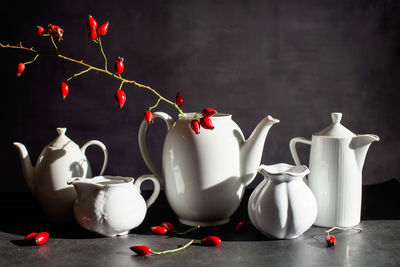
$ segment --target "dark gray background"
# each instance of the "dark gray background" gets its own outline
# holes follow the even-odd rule
[[[342,123],[355,133],[377,134],[382,141],[372,144],[364,166],[364,184],[375,184],[399,177],[400,129],[398,120],[399,110],[400,53],[400,2],[395,0],[313,1],[268,0],[264,1],[95,1],[63,1],[44,1],[28,5],[15,1],[2,2],[1,15],[0,42],[14,44],[20,41],[42,51],[54,51],[47,39],[36,36],[34,26],[51,23],[61,26],[65,31],[64,41],[59,45],[62,54],[100,66],[104,63],[99,50],[94,43],[88,41],[86,23],[88,14],[92,14],[100,24],[110,20],[109,32],[102,42],[111,66],[118,55],[125,58],[125,77],[152,86],[168,99],[173,99],[179,90],[185,98],[184,111],[198,111],[207,106],[232,115],[247,138],[261,118],[270,114],[282,121],[270,130],[265,146],[262,163],[292,162],[288,146],[289,140],[296,136],[308,137],[330,124],[330,112],[343,111]],[[153,95],[141,88],[125,85],[127,100],[125,108],[117,108],[113,95],[119,85],[118,81],[100,73],[91,72],[70,81],[70,93],[66,101],[62,101],[58,91],[59,83],[84,68],[53,57],[43,57],[27,67],[21,78],[16,78],[16,64],[33,58],[32,53],[0,48],[1,62],[1,100],[2,131],[1,146],[2,181],[0,191],[19,192],[28,190],[23,180],[17,151],[12,145],[13,140],[26,144],[34,163],[42,150],[56,135],[56,127],[63,126],[68,128],[67,135],[80,146],[90,139],[100,139],[108,147],[110,159],[106,174],[136,177],[148,171],[138,149],[137,134],[143,112],[157,100]],[[149,136],[152,153],[159,163],[166,128],[161,121],[151,126]],[[95,148],[89,148],[87,154],[95,174],[99,172],[103,154]],[[176,110],[165,104],[160,104],[159,109],[176,117]],[[304,164],[308,163],[309,148],[299,146]],[[262,177],[258,176],[253,187]]]

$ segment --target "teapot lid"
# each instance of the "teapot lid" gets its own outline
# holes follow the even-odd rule
[[[55,149],[59,149],[66,148],[64,147],[70,143],[73,143],[70,138],[68,138],[65,134],[65,133],[67,129],[65,128],[57,128],[58,135],[48,146]]]
[[[340,123],[342,117],[342,113],[336,112],[332,112],[334,113],[331,113],[332,122],[333,122],[330,126],[314,134],[315,135],[319,136],[323,136],[338,137],[338,138],[343,137],[352,137],[357,136],[345,127]]]

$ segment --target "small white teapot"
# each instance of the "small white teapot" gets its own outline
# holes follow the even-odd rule
[[[143,222],[148,207],[152,205],[160,193],[160,185],[157,179],[152,175],[143,175],[134,182],[134,178],[115,176],[98,176],[91,179],[80,178],[80,177],[69,179],[68,184],[74,185],[78,195],[77,199],[74,206],[74,216],[77,222],[84,228],[88,230],[104,236],[109,236],[126,235],[130,230],[135,228]],[[155,186],[152,194],[146,203],[140,193],[140,184],[146,180],[151,180]]]
[[[249,217],[253,225],[260,231],[267,236],[278,239],[293,239],[298,237],[311,227],[317,216],[317,205],[315,197],[302,178],[310,172],[306,165],[296,166],[283,163],[272,165],[267,166],[262,164],[259,168],[259,172],[264,176],[264,180],[255,188],[249,199],[248,206],[248,211]]]
[[[103,150],[104,156],[104,160],[100,175],[102,175],[106,167],[108,159],[108,153],[105,145],[101,142],[96,140],[92,140],[83,145],[81,148],[69,138],[65,134],[67,128],[57,128],[58,136],[48,145],[43,150],[38,158],[35,166],[32,165],[27,148],[21,143],[15,142],[13,143],[19,151],[21,159],[22,171],[27,185],[31,192],[39,201],[48,219],[53,222],[58,223],[66,223],[73,222],[72,209],[77,196],[73,186],[67,184],[67,181],[73,177],[83,177],[91,178],[92,176],[90,165],[85,155],[86,148],[91,145],[97,145]]]

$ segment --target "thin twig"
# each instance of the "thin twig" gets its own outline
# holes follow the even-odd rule
[[[66,82],[67,82],[76,77],[87,72],[91,70],[93,68],[89,68],[87,69],[75,74],[67,79]]]
[[[54,42],[53,37],[54,36],[50,36],[53,44],[55,47],[57,51],[57,55],[51,54],[50,55],[59,57],[59,58],[85,66],[89,69],[95,70],[109,75],[125,83],[133,84],[134,85],[138,87],[146,89],[151,92],[155,95],[161,100],[175,107],[178,111],[178,112],[184,116],[186,116],[186,115],[179,106],[175,103],[169,100],[161,95],[154,89],[149,86],[139,83],[133,80],[129,80],[124,78],[120,75],[117,75],[105,69],[99,68],[86,63],[81,60],[81,61],[65,56],[59,53],[58,54],[58,49]],[[32,48],[29,48],[22,46],[22,43],[19,43],[19,46],[16,46],[4,45],[0,43],[0,46],[4,48],[10,48],[26,50],[40,54],[44,54]]]

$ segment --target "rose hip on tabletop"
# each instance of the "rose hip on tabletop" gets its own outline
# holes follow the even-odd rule
[[[162,235],[167,233],[168,232],[167,228],[166,228],[162,226],[154,226],[152,227],[151,228],[151,229],[154,233],[158,234],[162,234]]]
[[[247,222],[243,221],[241,221],[237,223],[235,227],[235,231],[238,232],[244,230],[244,229],[246,226]]]
[[[204,238],[201,241],[201,242],[203,245],[214,246],[218,246],[222,243],[221,239],[217,236],[208,236]]]
[[[130,249],[137,254],[141,256],[145,256],[151,253],[152,252],[150,248],[150,247],[143,245],[138,245],[136,246],[131,246]]]
[[[167,222],[163,222],[162,224],[161,222],[161,226],[165,228],[170,232],[174,232],[175,230],[175,226],[171,223]]]
[[[32,232],[25,236],[24,241],[25,242],[32,242],[36,239],[34,238],[39,234],[36,232]]]
[[[42,232],[38,233],[35,237],[35,242],[37,245],[41,245],[45,243],[48,239],[49,238],[49,234],[46,232]]]
[[[336,244],[336,237],[332,235],[327,235],[325,239],[327,244],[329,247],[337,245]]]

